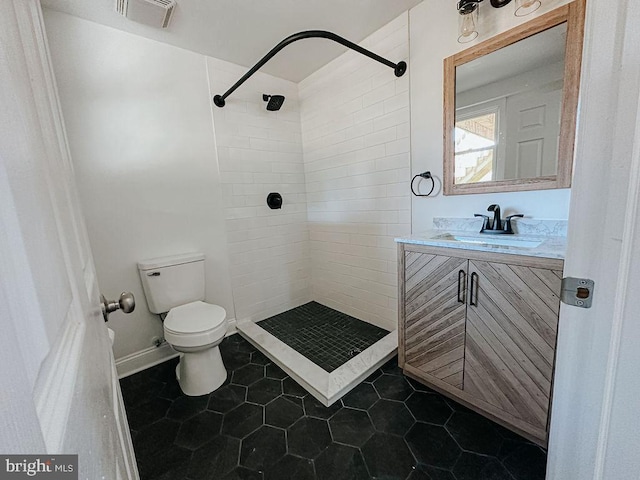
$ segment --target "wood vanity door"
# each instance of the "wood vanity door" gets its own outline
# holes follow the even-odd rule
[[[547,426],[555,350],[559,309],[559,299],[562,271],[471,260],[469,266],[470,281],[469,304],[467,316],[464,381],[465,392],[498,408],[507,414],[530,425],[537,436],[544,438]]]
[[[404,297],[405,321],[404,325],[405,363],[418,370],[428,380],[430,375],[459,389],[463,388],[464,344],[466,304],[465,306],[467,263],[466,259],[408,251],[405,251],[405,293]]]

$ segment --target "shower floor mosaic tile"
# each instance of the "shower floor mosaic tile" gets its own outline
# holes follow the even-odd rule
[[[330,373],[348,361],[356,354],[371,346],[390,332],[315,302],[311,302],[259,322],[260,327],[325,370]]]
[[[378,478],[404,480],[544,480],[546,455],[542,449],[450,400],[403,376],[394,359],[375,372],[341,400],[327,409],[240,336],[234,335],[225,339],[220,346],[228,377],[225,385],[210,395],[190,398],[182,394],[175,378],[177,358],[120,380],[139,469],[142,480],[362,480]]]

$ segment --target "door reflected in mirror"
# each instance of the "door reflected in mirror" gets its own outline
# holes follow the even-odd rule
[[[456,67],[456,107],[454,141],[455,170],[454,183],[461,184],[552,176],[557,174],[558,147],[564,71],[564,57],[566,38],[566,24],[562,24],[513,44],[480,58]]]

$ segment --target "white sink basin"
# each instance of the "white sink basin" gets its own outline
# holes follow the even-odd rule
[[[448,233],[444,233],[433,237],[434,239],[481,245],[490,245],[516,247],[529,249],[538,247],[542,242],[542,240],[535,240],[531,239],[527,240],[516,238],[509,235],[507,239],[503,236],[493,236],[489,235],[483,236],[474,236],[456,235]]]

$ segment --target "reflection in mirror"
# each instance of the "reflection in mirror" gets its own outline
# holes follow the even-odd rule
[[[455,74],[454,184],[461,184],[546,177],[556,175],[558,167],[558,144],[562,103],[564,64],[567,24],[563,23],[457,67]]]

